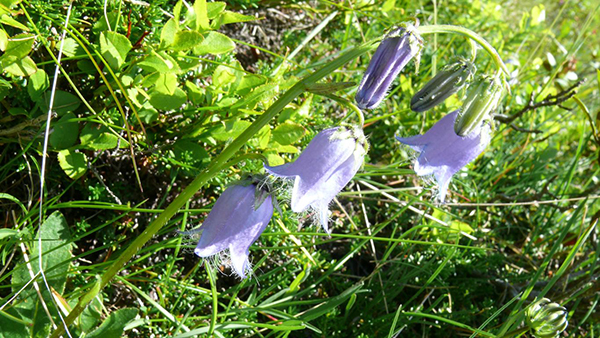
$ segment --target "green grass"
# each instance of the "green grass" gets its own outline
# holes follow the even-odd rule
[[[411,2],[405,1],[285,2],[242,0],[228,3],[226,16],[219,4],[209,4],[206,22],[196,18],[192,2],[153,1],[147,6],[132,2],[108,1],[104,17],[104,1],[74,2],[68,27],[64,27],[66,8],[62,2],[15,1],[3,3],[0,36],[34,42],[4,52],[19,59],[0,58],[0,337],[56,337],[67,320],[72,337],[120,336],[317,337],[499,337],[528,336],[524,311],[535,298],[546,297],[567,308],[569,325],[563,337],[596,337],[600,329],[598,304],[600,189],[600,100],[598,9],[594,1],[572,2]],[[365,132],[370,144],[364,167],[331,205],[333,233],[329,236],[305,214],[292,213],[286,192],[266,231],[250,249],[253,276],[240,281],[222,261],[204,261],[192,253],[199,236],[180,233],[200,226],[223,189],[246,173],[262,172],[263,160],[275,165],[293,160],[319,130],[358,120],[351,105],[357,86],[342,85],[327,94],[314,83],[359,82],[375,46],[362,44],[381,37],[387,29],[417,16],[421,25],[454,24],[476,31],[495,47],[511,72],[510,91],[496,113],[508,116],[519,114],[509,125],[497,119],[491,144],[479,158],[453,177],[446,204],[436,203],[434,181],[417,177],[411,169],[415,154],[393,138],[424,132],[445,114],[460,107],[460,94],[426,114],[409,111],[410,97],[454,56],[470,56],[471,48],[464,37],[451,34],[426,35],[418,73],[414,62],[406,67],[379,108],[365,112]],[[42,157],[49,98],[63,30],[68,38],[63,52],[46,159],[43,201],[39,201]],[[478,72],[494,72],[494,61],[481,48],[477,54]],[[43,247],[43,271],[51,292],[39,272],[38,245]],[[221,42],[199,46],[210,35]],[[552,94],[565,100],[543,102]],[[574,95],[568,89],[582,79]],[[180,16],[178,28],[170,17]],[[240,23],[216,24],[225,19]]]

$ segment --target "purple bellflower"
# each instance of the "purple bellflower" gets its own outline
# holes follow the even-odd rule
[[[384,98],[389,88],[394,80],[400,72],[413,57],[418,56],[422,47],[422,41],[415,27],[405,22],[398,28],[388,33],[378,47],[373,56],[362,79],[357,91],[355,98],[358,107],[362,109],[372,109],[377,107]]]
[[[324,130],[315,136],[304,150],[294,162],[273,167],[265,165],[266,171],[277,177],[294,179],[294,185],[292,190],[291,209],[295,212],[302,212],[310,207],[316,211],[320,222],[325,231],[329,233],[328,224],[329,213],[328,206],[333,199],[348,183],[362,166],[364,156],[368,149],[366,139],[360,127],[336,127]]]
[[[228,250],[231,266],[236,274],[241,278],[245,278],[246,272],[251,269],[248,258],[250,245],[255,242],[268,225],[273,213],[273,205],[271,195],[263,191],[254,184],[247,185],[234,185],[227,188],[217,200],[201,228],[201,237],[194,251],[196,255],[204,258],[212,256]]]
[[[458,136],[454,130],[454,123],[459,112],[458,110],[446,115],[424,134],[411,137],[403,138],[397,137],[398,141],[409,146],[420,154],[415,162],[414,169],[418,176],[433,175],[438,183],[438,198],[440,202],[444,202],[450,180],[454,174],[480,155],[490,142],[490,129],[489,125],[480,125],[480,127],[464,137]]]

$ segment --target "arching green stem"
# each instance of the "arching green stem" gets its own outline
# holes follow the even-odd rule
[[[333,60],[311,75],[298,82],[286,92],[261,115],[241,134],[220,153],[203,172],[198,175],[166,208],[154,221],[147,226],[144,230],[120,255],[108,268],[98,283],[79,299],[79,301],[69,314],[65,321],[67,326],[72,324],[79,316],[88,304],[114,277],[129,261],[168,221],[188,200],[192,199],[197,192],[212,178],[227,167],[228,162],[237,152],[243,146],[290,103],[310,86],[328,75],[348,62],[357,58],[375,47],[374,40],[352,49]],[[51,337],[58,338],[64,331],[64,327],[60,327],[52,333]]]
[[[438,33],[446,33],[459,34],[464,36],[476,42],[484,48],[490,55],[498,67],[507,75],[509,75],[508,69],[507,69],[500,56],[494,47],[490,44],[480,35],[470,30],[463,27],[451,25],[429,25],[427,26],[421,26],[417,27],[417,29],[421,35],[431,34]]]

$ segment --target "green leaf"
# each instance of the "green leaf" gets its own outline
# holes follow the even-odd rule
[[[132,320],[137,316],[138,309],[134,308],[124,308],[114,312],[110,314],[98,328],[89,334],[84,337],[87,338],[105,338],[120,337],[123,335],[125,326]]]
[[[205,92],[204,88],[201,88],[197,86],[197,85],[190,81],[186,81],[185,86],[187,90],[189,100],[194,104],[196,105],[200,105],[204,103],[205,96]]]
[[[219,15],[226,7],[226,2],[216,1],[214,2],[210,2],[206,4],[207,6],[207,15],[209,19],[213,19]]]
[[[100,50],[102,55],[106,60],[111,68],[115,70],[120,69],[125,62],[128,53],[132,47],[131,43],[128,38],[121,34],[109,31],[100,33]]]
[[[277,93],[279,88],[277,83],[266,83],[255,88],[241,100],[230,108],[236,110],[237,109],[245,107],[247,108],[251,108],[255,107],[257,103],[269,100],[273,98]]]
[[[150,93],[150,102],[154,108],[161,110],[174,110],[180,108],[187,100],[186,93],[182,89],[177,87],[171,95],[163,93],[159,91],[155,90]]]
[[[193,31],[180,31],[175,34],[174,41],[171,46],[170,49],[178,51],[184,51],[189,50],[199,45],[205,39],[199,32]]]
[[[234,121],[227,121],[224,125],[219,127],[211,133],[212,137],[219,141],[226,141],[231,139],[235,139],[237,137],[247,128],[252,124],[248,121],[240,120],[236,120]]]
[[[162,48],[166,48],[172,45],[174,41],[175,37],[176,34],[179,28],[178,22],[173,18],[170,18],[163,27],[161,31],[160,40],[160,47]]]
[[[213,73],[212,80],[213,86],[216,88],[221,88],[226,86],[235,82],[237,78],[235,73],[230,67],[223,65],[219,65]]]
[[[2,29],[0,29],[0,51],[6,51],[6,49],[8,45],[9,38],[7,33]]]
[[[68,112],[74,111],[80,106],[81,102],[78,97],[70,93],[60,90],[56,90],[54,100],[53,111],[56,112],[60,117]],[[50,92],[46,91],[43,95],[43,99],[40,103],[40,107],[42,111],[47,112],[49,108]]]
[[[8,237],[13,237],[19,234],[17,230],[10,229],[6,229],[2,228],[1,230],[0,228],[0,240],[1,240]]]
[[[21,59],[30,54],[34,44],[35,40],[35,36],[31,34],[20,34],[9,38],[7,44],[5,53],[0,57],[0,65],[5,67]]]
[[[177,88],[177,76],[173,74],[167,73],[160,73],[155,83],[155,90],[163,94],[170,95],[174,95]]]
[[[49,79],[47,73],[43,69],[39,69],[30,76],[27,85],[27,91],[32,101],[37,101],[41,98],[43,93],[49,88]]]
[[[146,102],[138,112],[138,116],[139,116],[141,121],[146,124],[149,124],[157,120],[159,115],[157,110],[153,108],[150,102]]]
[[[271,150],[263,152],[263,154],[266,158],[269,166],[275,166],[285,164],[285,160],[280,156],[279,156],[277,152],[273,150]]]
[[[42,266],[49,286],[59,294],[64,292],[68,272],[72,256],[71,251],[72,243],[68,223],[61,213],[57,211],[49,216],[40,227],[36,239],[42,238],[41,250],[43,254]],[[50,322],[40,303],[40,300],[34,288],[30,286],[23,291],[14,306],[22,317],[32,321],[31,337],[47,336]],[[38,241],[35,240],[29,253],[29,268],[22,259],[12,274],[12,282],[13,292],[20,290],[31,278],[30,270],[33,275],[37,274],[39,270],[38,251],[39,253]],[[56,314],[57,309],[53,308],[52,296],[38,279],[42,296],[51,313]],[[61,322],[56,315],[54,322]]]
[[[66,149],[58,152],[58,158],[60,167],[61,167],[67,176],[74,180],[80,178],[87,170],[87,158],[84,153],[75,152],[72,150]]]
[[[9,82],[5,80],[0,78],[0,100],[5,98],[10,92],[12,88],[12,84]]]
[[[196,0],[193,7],[196,18],[195,23],[196,21],[196,30],[208,30],[210,29],[207,11],[207,5],[206,0]]]
[[[52,133],[49,138],[49,142],[53,148],[59,150],[68,148],[72,146],[76,143],[78,137],[79,131],[79,124],[75,121],[68,121],[77,118],[72,112],[68,112],[59,120],[53,124],[54,131]]]
[[[216,55],[226,53],[233,50],[235,47],[235,43],[227,36],[223,34],[216,32],[208,32],[203,42],[194,48],[194,53],[200,55],[207,54],[211,54]]]
[[[209,157],[207,152],[204,147],[196,142],[188,140],[178,140],[173,146],[173,152],[177,161],[189,165],[199,168],[209,161]]]
[[[102,298],[102,293],[100,293],[95,297],[93,298],[88,306],[84,309],[79,318],[79,326],[83,332],[87,332],[94,328],[100,321],[102,314],[103,303]]]
[[[332,297],[310,309],[302,314],[299,318],[300,319],[308,321],[315,319],[327,314],[330,311],[341,304],[345,301],[352,295],[358,293],[363,286],[362,282],[351,287],[340,294],[334,297]]]
[[[267,78],[258,75],[252,74],[245,74],[241,80],[239,84],[236,89],[236,93],[241,96],[245,96],[246,95],[255,88],[266,83],[267,82]]]
[[[85,51],[81,48],[75,39],[67,37],[64,41],[63,50],[64,55],[69,56],[67,57],[72,57],[80,55],[85,55]]]
[[[25,213],[27,213],[27,208],[15,197],[9,194],[0,192],[0,199],[6,199],[13,202],[19,206],[23,211]]]
[[[181,69],[180,68],[176,60],[165,52],[153,52],[153,54],[147,57],[137,64],[141,68],[145,71],[149,72],[172,73],[179,73]]]
[[[29,31],[29,28],[18,21],[14,19],[8,15],[4,14],[5,15],[2,15],[0,19],[0,23],[17,28],[24,31]]]
[[[288,122],[280,125],[275,128],[272,133],[272,140],[282,145],[289,145],[294,143],[301,139],[304,135],[305,131],[304,127],[298,124]]]
[[[21,76],[23,77],[31,75],[37,71],[37,67],[34,61],[28,56],[27,56],[15,62],[4,68],[5,71],[14,76]]]
[[[216,18],[212,21],[211,28],[214,29],[219,29],[221,25],[233,23],[253,21],[257,20],[257,17],[245,15],[235,12],[224,10],[218,18]]]
[[[81,132],[80,141],[82,147],[95,150],[100,150],[113,149],[117,147],[118,143],[118,137],[110,132],[110,131],[107,127],[100,125],[91,123],[87,123]]]

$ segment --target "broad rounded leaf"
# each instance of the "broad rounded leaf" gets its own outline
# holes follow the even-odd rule
[[[87,157],[82,153],[75,152],[66,148],[65,150],[61,150],[58,154],[58,158],[61,169],[62,168],[66,175],[75,180],[82,176],[86,172],[87,168]]]

